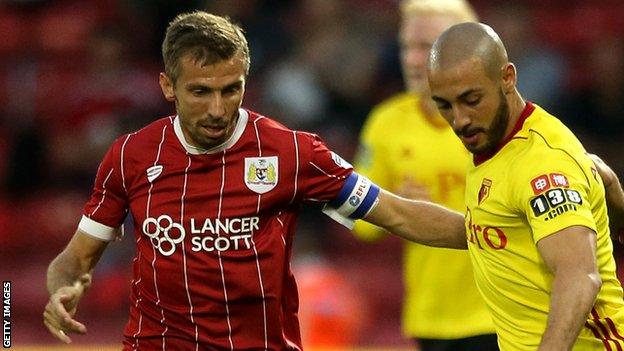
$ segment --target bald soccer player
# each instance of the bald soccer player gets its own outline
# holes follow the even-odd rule
[[[450,27],[434,43],[429,59],[428,76],[432,97],[441,113],[474,157],[466,179],[466,214],[467,244],[474,267],[476,283],[492,315],[502,350],[621,350],[624,346],[624,307],[622,288],[616,276],[603,182],[586,151],[572,132],[556,118],[535,104],[524,100],[516,89],[517,73],[514,65],[508,61],[505,47],[496,33],[488,26],[476,23],[464,23]]]
[[[430,97],[427,79],[427,61],[431,47],[438,36],[453,24],[477,20],[476,14],[466,0],[403,0],[400,4],[401,19],[398,36],[401,64],[406,90],[387,99],[373,109],[364,124],[354,168],[380,186],[407,198],[426,199],[459,211],[464,211],[465,174],[471,157],[436,108]],[[475,283],[470,257],[466,251],[431,247],[406,241],[403,259],[404,296],[402,325],[403,333],[416,341],[420,351],[498,351],[497,339],[489,313]],[[372,241],[387,237],[383,229],[363,221],[357,221],[353,231],[361,240]]]

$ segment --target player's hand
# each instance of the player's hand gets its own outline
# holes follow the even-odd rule
[[[417,200],[431,201],[431,194],[428,188],[416,181],[411,177],[406,177],[401,183],[401,184],[396,190],[395,188],[395,193],[400,196],[408,199]]]
[[[66,286],[59,289],[51,295],[44,312],[44,323],[53,336],[65,343],[71,343],[71,339],[66,333],[73,333],[86,334],[86,326],[72,318],[76,312],[78,302],[91,283],[91,278],[89,274],[84,274],[73,286]]]

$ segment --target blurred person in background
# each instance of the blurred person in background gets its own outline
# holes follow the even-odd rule
[[[133,265],[130,317],[123,334],[124,350],[185,349],[302,349],[297,313],[298,301],[296,284],[289,266],[296,221],[302,202],[326,203],[325,214],[351,228],[354,220],[362,218],[399,235],[421,237],[433,244],[453,238],[453,246],[465,246],[463,215],[428,202],[407,200],[388,193],[355,172],[350,164],[328,149],[323,141],[314,134],[290,130],[273,120],[241,107],[250,65],[249,49],[242,29],[225,18],[198,11],[177,16],[167,29],[162,49],[165,71],[158,77],[165,100],[175,103],[177,115],[162,118],[135,132],[121,136],[113,142],[100,165],[90,200],[86,204],[77,230],[66,248],[53,260],[48,269],[47,286],[50,297],[44,312],[44,322],[50,333],[63,342],[72,342],[67,333],[86,333],[86,326],[73,318],[79,301],[91,284],[91,274],[109,242],[119,237],[125,217],[130,213],[134,223],[137,252]]]
[[[451,128],[438,112],[428,90],[426,71],[427,58],[434,41],[445,29],[458,22],[477,21],[476,13],[465,0],[403,0],[401,4],[401,21],[398,39],[400,47],[402,68],[407,91],[394,96],[383,102],[372,111],[363,128],[355,168],[379,185],[407,198],[430,200],[459,211],[464,211],[465,175],[470,156]],[[422,351],[498,350],[494,327],[485,304],[476,287],[470,258],[467,252],[443,248],[436,248],[405,242],[404,275],[403,333],[416,340]],[[376,240],[385,236],[383,229],[359,220],[354,229],[355,235],[364,240]]]
[[[576,350],[580,351],[621,349],[624,345],[624,306],[622,287],[617,278],[607,211],[615,218],[624,216],[621,186],[611,170],[604,176],[598,174],[603,165],[599,162],[594,163],[573,133],[555,117],[540,107],[523,99],[516,87],[518,76],[514,65],[509,61],[503,42],[490,26],[478,23],[462,23],[448,28],[434,43],[428,60],[428,77],[431,94],[439,111],[474,156],[466,177],[466,215],[467,245],[475,271],[475,281],[492,315],[501,350]]]

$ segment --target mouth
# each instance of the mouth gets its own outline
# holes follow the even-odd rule
[[[224,136],[226,132],[226,126],[216,125],[199,125],[200,128],[206,136],[212,139],[220,138]]]
[[[464,133],[459,137],[464,145],[468,145],[473,146],[477,144],[478,142],[481,131],[476,131],[472,132]]]

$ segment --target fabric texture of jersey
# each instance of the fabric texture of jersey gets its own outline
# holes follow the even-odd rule
[[[368,118],[361,135],[361,143],[355,165],[355,169],[383,188],[394,192],[406,181],[410,179],[426,187],[433,201],[462,212],[465,210],[464,199],[465,174],[470,159],[469,154],[447,123],[439,115],[435,120],[428,119],[419,108],[419,98],[408,92],[393,97],[376,107]],[[429,247],[413,243],[405,243],[404,272],[405,295],[403,311],[403,329],[406,336],[413,337],[444,339],[454,339],[483,334],[494,333],[494,328],[485,305],[475,285],[469,256],[466,251]],[[356,221],[355,232],[361,239],[373,240],[384,234],[382,229],[362,221]]]
[[[468,244],[474,266],[477,284],[491,310],[502,350],[536,350],[547,324],[553,277],[539,253],[536,242],[569,226],[584,226],[597,232],[597,263],[602,282],[595,304],[575,345],[573,350],[623,350],[624,343],[624,306],[622,289],[616,275],[616,269],[609,232],[604,190],[600,177],[579,141],[560,121],[536,105],[528,103],[511,136],[494,155],[488,158],[476,158],[467,175],[466,198],[467,208],[466,221]]]
[[[235,350],[267,349],[271,350],[302,349],[297,317],[298,301],[296,285],[290,267],[293,236],[299,205],[303,201],[328,202],[337,195],[352,172],[351,166],[337,163],[333,154],[316,135],[290,130],[269,118],[241,109],[234,136],[223,146],[204,152],[193,152],[186,145],[177,117],[163,118],[134,133],[119,138],[111,147],[100,165],[91,199],[85,206],[81,229],[88,231],[95,226],[97,231],[118,228],[129,212],[132,218],[137,249],[133,265],[130,318],[124,330],[124,349],[212,349]]]

